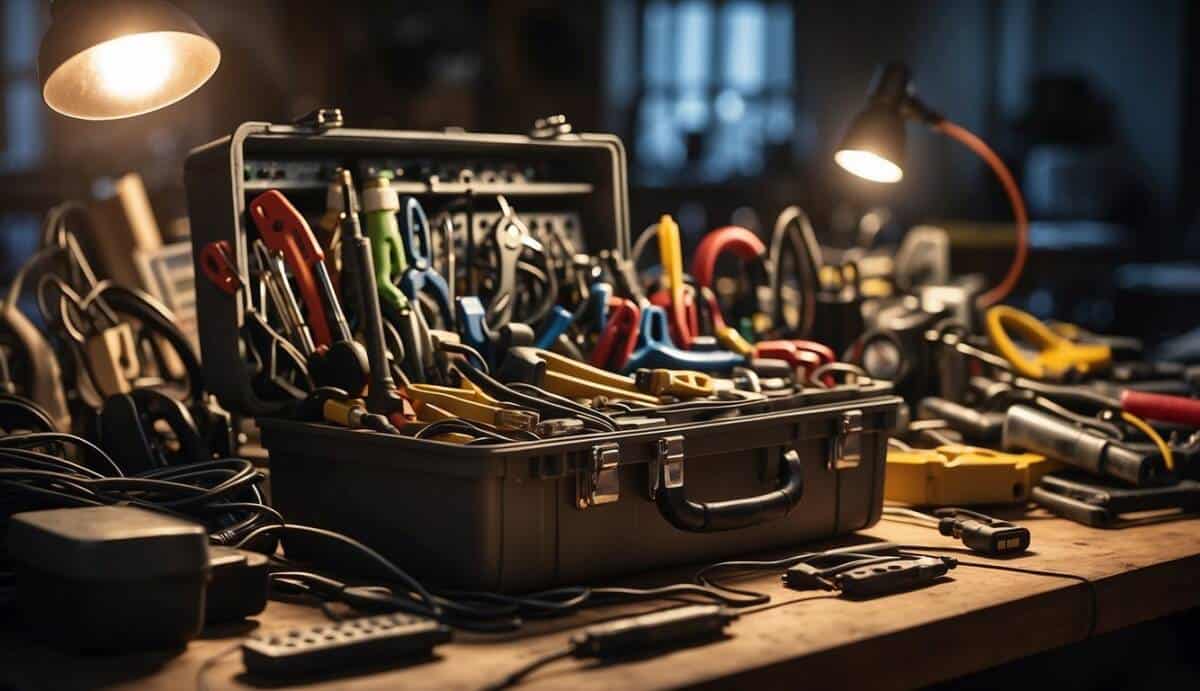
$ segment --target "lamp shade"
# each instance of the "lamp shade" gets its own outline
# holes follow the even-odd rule
[[[220,49],[192,18],[165,0],[56,0],[52,7],[52,23],[40,46],[38,65],[45,103],[63,115],[90,120],[107,120],[143,114],[177,102],[203,85],[215,72],[220,61]]]
[[[876,74],[868,91],[867,104],[850,123],[835,154],[835,161],[846,170],[861,177],[878,182],[895,183],[903,177],[903,165],[906,141],[905,120],[913,118],[927,120],[938,117],[926,108],[910,92],[911,73],[905,63],[894,61],[882,65]]]
[[[853,174],[876,182],[893,183],[903,178],[902,166],[906,144],[905,122],[897,110],[877,104],[872,104],[855,116],[848,127],[835,154],[835,160],[840,166]]]

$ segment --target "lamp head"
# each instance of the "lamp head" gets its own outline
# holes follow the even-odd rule
[[[80,119],[103,120],[128,117],[156,110],[181,100],[204,84],[214,74],[220,61],[220,51],[210,37],[188,15],[164,0],[53,0],[51,27],[43,37],[37,61],[45,103],[57,112]]]
[[[912,94],[910,70],[902,62],[891,62],[882,66],[877,72],[868,93],[867,105],[853,119],[843,135],[834,160],[849,173],[877,182],[894,183],[902,179],[906,141],[905,120],[914,119],[935,125],[942,117],[928,108]]]

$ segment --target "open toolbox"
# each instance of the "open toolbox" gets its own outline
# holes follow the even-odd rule
[[[229,410],[257,418],[270,459],[273,502],[289,520],[344,532],[358,538],[432,583],[515,592],[566,582],[585,582],[662,565],[706,560],[854,531],[871,525],[880,517],[887,438],[900,404],[886,383],[867,381],[677,414],[666,405],[658,423],[480,447],[291,419],[295,398],[287,385],[271,386],[274,362],[247,335],[266,311],[257,307],[264,291],[255,282],[253,242],[258,232],[246,213],[250,200],[267,190],[279,190],[307,217],[316,219],[326,212],[326,189],[335,170],[352,170],[359,182],[386,170],[397,193],[414,196],[432,217],[445,213],[454,222],[453,253],[467,270],[452,273],[449,283],[455,296],[488,290],[472,274],[479,250],[499,215],[497,200],[502,195],[533,231],[551,226],[578,253],[628,255],[630,241],[624,149],[614,135],[573,134],[561,122],[524,135],[369,130],[340,127],[340,119],[319,116],[298,124],[245,123],[229,136],[191,152],[186,167],[201,344],[207,384]],[[291,555],[321,561],[338,557],[293,539],[284,543]],[[213,247],[220,249],[228,281],[213,280]]]

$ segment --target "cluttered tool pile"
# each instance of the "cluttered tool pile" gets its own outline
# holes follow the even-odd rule
[[[124,649],[180,645],[207,624],[255,615],[271,596],[344,606],[367,617],[325,628],[258,635],[240,647],[249,672],[271,679],[430,650],[457,631],[510,632],[528,620],[619,602],[681,598],[705,603],[584,630],[560,656],[614,658],[630,650],[719,634],[739,610],[770,599],[716,578],[736,570],[777,570],[787,586],[869,598],[937,581],[957,562],[881,542],[757,563],[729,558],[854,532],[885,518],[923,522],[985,556],[1024,552],[1036,535],[979,507],[1035,502],[1062,516],[1099,527],[1134,511],[1196,509],[1200,416],[1196,372],[1177,364],[1146,362],[1137,342],[1042,320],[1002,304],[1016,278],[987,291],[982,278],[952,276],[947,240],[933,228],[911,233],[899,249],[838,251],[822,247],[804,210],[789,206],[766,233],[730,225],[702,234],[687,263],[678,224],[666,213],[638,234],[630,229],[623,148],[612,136],[576,134],[561,117],[539,121],[530,136],[345,129],[338,111],[320,111],[292,125],[253,123],[192,153],[186,169],[202,352],[152,297],[96,277],[76,237],[77,207],[63,207],[48,216],[41,244],[6,296],[0,366],[0,513],[7,524],[5,594],[30,613],[41,635],[73,649]],[[710,563],[691,582],[652,588],[592,587],[619,575],[684,563]],[[238,456],[258,442],[269,454],[269,471]],[[29,293],[44,325],[36,327],[19,307]]]

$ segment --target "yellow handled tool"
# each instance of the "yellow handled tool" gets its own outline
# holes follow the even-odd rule
[[[516,378],[533,384],[553,393],[573,399],[589,399],[601,396],[616,399],[633,401],[650,405],[658,405],[662,403],[659,397],[645,393],[638,389],[634,378],[600,369],[544,349],[522,347],[511,349],[505,366],[511,366],[511,371],[516,373],[520,364],[523,375]],[[540,364],[544,362],[544,372]]]
[[[658,396],[666,395],[682,398],[693,398],[704,397],[712,395],[715,389],[712,377],[704,373],[682,370],[658,369],[640,369],[635,374],[636,385],[643,391]]]
[[[934,449],[888,450],[884,493],[886,500],[924,506],[952,506],[1026,502],[1032,489],[1046,473],[1058,468],[1062,465],[1033,453],[1006,453],[984,448],[961,445],[945,445]]]
[[[1020,375],[1036,379],[1062,379],[1074,374],[1088,374],[1108,368],[1112,360],[1111,348],[1107,345],[1075,343],[1056,332],[1032,315],[1009,306],[999,305],[989,309],[985,317],[988,336],[993,346],[1012,366]],[[1009,333],[1018,335],[1037,351],[1030,354],[1015,343]]]
[[[425,384],[409,384],[406,389],[420,420],[444,419],[448,416],[489,424],[501,429],[532,431],[540,420],[538,414],[531,410],[507,407],[481,394],[464,389]],[[432,406],[430,411],[424,410]]]

